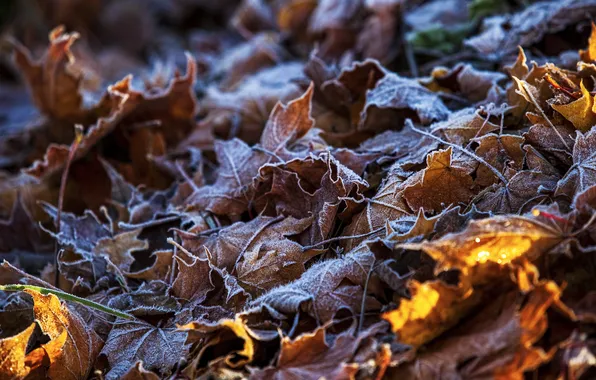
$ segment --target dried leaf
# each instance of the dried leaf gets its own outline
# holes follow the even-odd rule
[[[374,128],[379,131],[385,129],[383,125],[396,126],[395,118],[400,116],[403,120],[407,117],[414,118],[423,124],[428,125],[435,121],[440,121],[445,119],[449,116],[450,112],[437,95],[427,89],[414,80],[401,77],[395,74],[387,74],[377,82],[376,87],[367,92],[365,105],[361,115],[360,129]]]
[[[585,87],[582,80],[580,87],[582,97],[567,104],[552,104],[551,107],[562,115],[573,124],[575,128],[583,132],[587,132],[596,122],[596,106],[594,99],[590,93]]]
[[[427,157],[427,168],[421,172],[414,178],[408,180],[410,184],[405,186],[403,195],[411,210],[417,210],[421,208],[426,211],[438,213],[449,206],[461,203],[466,203],[474,196],[473,187],[473,180],[467,168],[457,166],[452,161],[452,148],[431,153]]]
[[[72,311],[53,294],[44,295],[32,290],[25,291],[32,296],[34,302],[33,309],[36,321],[45,335],[49,335],[50,340],[42,346],[51,364],[48,369],[47,376],[53,378],[76,379],[86,379],[90,373],[94,362],[102,346],[102,342],[95,332],[90,330],[78,314]]]
[[[0,373],[7,378],[25,378],[31,370],[27,355],[27,348],[32,335],[37,324],[33,323],[30,326],[16,335],[0,339],[0,349],[3,353],[3,358],[0,362]]]
[[[593,128],[584,134],[578,131],[576,137],[572,155],[573,160],[573,164],[565,175],[557,185],[556,194],[564,194],[571,198],[577,194],[596,184],[596,150],[593,149],[596,142],[596,132]]]
[[[116,379],[124,375],[138,360],[142,361],[145,368],[150,371],[154,371],[162,377],[172,373],[172,369],[178,362],[186,357],[189,348],[186,342],[187,333],[170,327],[164,328],[159,328],[139,320],[133,321],[120,321],[111,330],[101,353],[107,357],[111,369],[106,375],[106,379]]]
[[[561,233],[552,227],[530,218],[517,216],[497,216],[490,218],[471,221],[464,231],[457,233],[445,235],[441,239],[414,244],[407,244],[403,247],[423,250],[437,261],[436,272],[458,269],[473,284],[487,283],[496,275],[500,275],[492,266],[504,267],[521,259],[536,260],[564,239]]]
[[[402,342],[417,347],[428,342],[456,324],[479,300],[475,293],[470,289],[447,285],[439,280],[421,283],[415,281],[410,282],[411,300],[402,299],[398,309],[383,314],[382,317],[390,323],[394,332],[398,334],[398,339]]]
[[[254,371],[250,374],[253,378],[258,379],[272,378],[279,379],[290,379],[299,378],[303,379],[338,378],[352,378],[358,370],[358,365],[349,363],[357,348],[359,341],[348,334],[344,334],[337,337],[330,347],[327,343],[325,337],[325,327],[321,326],[311,333],[301,335],[294,340],[287,337],[283,337],[280,354],[276,366]]]

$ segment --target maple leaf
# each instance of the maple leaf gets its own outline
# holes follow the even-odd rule
[[[0,252],[4,253],[8,253],[14,250],[20,250],[32,252],[41,252],[47,249],[47,243],[43,237],[39,228],[31,214],[25,207],[22,198],[19,194],[14,203],[10,216],[8,220],[0,220]],[[27,236],[24,239],[23,235]]]
[[[575,128],[583,132],[587,132],[596,122],[596,105],[594,101],[594,98],[585,87],[582,80],[580,84],[581,93],[582,97],[567,104],[552,104],[551,107],[562,115],[573,124]]]
[[[436,272],[458,269],[473,284],[488,283],[492,277],[500,274],[490,266],[504,267],[521,259],[535,260],[555,246],[564,239],[562,234],[556,229],[539,221],[525,217],[509,215],[511,216],[499,216],[478,220],[472,220],[464,231],[446,235],[437,240],[402,245],[410,249],[422,249],[437,262]]]
[[[79,37],[79,33],[65,33],[62,25],[49,32],[50,45],[42,58],[39,62],[33,62],[28,49],[15,42],[14,60],[26,79],[29,88],[34,102],[40,111],[52,118],[77,123],[89,123],[89,117],[93,118],[94,114],[101,113],[101,104],[95,109],[83,110],[83,96],[80,91],[82,77],[81,73],[76,70],[74,57],[71,51],[71,46]]]
[[[231,90],[224,90],[214,87],[209,87],[205,97],[201,103],[202,112],[207,113],[207,118],[201,122],[205,125],[212,126],[217,135],[228,137],[238,137],[249,143],[257,142],[271,111],[278,101],[288,101],[299,96],[302,92],[296,82],[303,80],[302,64],[295,62],[288,62],[269,68],[264,69],[250,76],[246,77]]]
[[[216,323],[192,322],[179,327],[181,330],[187,332],[191,342],[203,339],[207,341],[206,346],[214,347],[213,351],[218,351],[214,346],[221,345],[223,351],[220,355],[229,367],[235,368],[251,362],[254,358],[255,352],[255,343],[250,330],[240,318],[234,319],[221,319]],[[236,349],[237,345],[229,344],[235,339],[241,339],[242,345]],[[232,333],[232,339],[226,334],[228,331]]]
[[[498,373],[501,377],[514,376],[514,372],[522,372],[531,368],[528,364],[533,365],[529,361],[522,364],[520,368],[515,369],[516,359],[525,353],[535,352],[537,359],[545,359],[549,355],[540,354],[540,348],[531,346],[545,331],[536,330],[531,326],[543,324],[547,318],[544,312],[532,314],[538,310],[545,310],[554,304],[559,290],[551,284],[546,283],[530,293],[527,297],[528,304],[524,306],[515,291],[504,294],[490,304],[464,324],[457,327],[429,345],[425,352],[419,354],[413,362],[399,367],[392,372],[392,376],[419,379],[442,377],[493,377]],[[551,295],[546,297],[539,296],[544,292]]]
[[[596,152],[593,147],[596,142],[596,130],[593,128],[586,133],[577,132],[572,154],[573,164],[557,185],[556,194],[565,194],[572,199],[576,194],[584,191],[588,188],[596,184]]]
[[[314,87],[312,82],[306,92],[300,97],[291,101],[285,106],[280,103],[276,104],[262,133],[260,143],[262,147],[266,149],[274,155],[291,156],[286,150],[293,141],[305,135],[314,126],[314,121],[310,115]]]
[[[136,103],[126,94],[131,78],[127,77],[121,81],[109,86],[102,100],[109,106],[108,111],[105,116],[99,117],[86,131],[81,137],[73,157],[73,161],[83,157],[102,139],[114,130],[127,112],[134,107]],[[44,178],[61,171],[65,166],[69,158],[70,147],[66,145],[51,143],[46,150],[43,160],[37,160],[28,168],[24,169],[25,173],[37,178]]]
[[[590,63],[596,61],[596,25],[593,21],[591,27],[591,32],[588,43],[588,48],[585,50],[579,50],[580,59],[586,63]]]
[[[450,112],[437,95],[424,87],[414,80],[401,77],[395,74],[387,74],[377,82],[375,87],[367,92],[365,105],[361,115],[360,129],[374,128],[378,130],[386,129],[383,125],[396,123],[392,120],[397,116],[402,115],[412,117],[426,125],[430,124],[434,121],[440,121],[445,119],[449,116]]]
[[[483,194],[477,205],[478,209],[482,211],[492,211],[496,213],[511,213],[518,214],[524,211],[532,205],[537,203],[547,195],[554,191],[557,183],[558,176],[547,175],[538,171],[526,170],[517,171],[508,168],[505,173],[505,177],[508,181],[503,185],[495,185]]]
[[[179,298],[186,300],[204,300],[208,292],[214,288],[210,278],[212,267],[207,259],[201,259],[197,257],[188,255],[183,251],[175,256],[178,267],[178,273],[172,285],[172,294]],[[197,279],[202,279],[202,281],[197,281]]]
[[[2,350],[4,358],[0,360],[0,372],[8,378],[25,378],[31,370],[31,366],[36,364],[31,362],[32,360],[32,353],[27,354],[27,348],[32,335],[37,324],[33,323],[31,325],[16,335],[0,339],[0,350]]]
[[[505,78],[505,75],[497,72],[484,71],[476,70],[472,65],[460,63],[449,70],[440,67],[434,69],[428,82],[423,83],[426,87],[435,92],[444,91],[460,93],[468,99],[475,102],[481,101],[486,98],[489,91],[495,87],[498,87],[497,83]]]
[[[188,354],[189,347],[186,343],[187,333],[171,327],[159,328],[139,320],[133,321],[120,321],[114,325],[107,338],[101,354],[106,356],[110,366],[110,370],[106,375],[106,379],[116,379],[122,377],[138,360],[142,361],[145,368],[162,376],[170,374],[174,366]]]
[[[405,165],[423,163],[428,153],[438,148],[438,142],[427,136],[422,136],[413,129],[414,126],[410,119],[407,119],[402,130],[398,131],[386,131],[375,136],[361,143],[357,150],[365,152],[381,152],[390,157],[395,157],[400,164]],[[444,124],[438,123],[432,125],[439,127]]]
[[[495,169],[500,172],[504,172],[506,168],[511,168],[517,170],[522,170],[524,161],[524,151],[522,150],[523,138],[518,136],[505,134],[498,135],[491,133],[472,140],[478,144],[475,153],[482,158]],[[484,165],[480,165],[476,172],[476,183],[482,186],[487,186],[493,183],[497,180],[492,170],[488,167]]]
[[[398,334],[398,339],[402,342],[417,347],[433,339],[456,324],[479,300],[476,294],[471,289],[464,287],[449,286],[439,280],[422,283],[413,280],[408,285],[413,298],[409,299],[402,299],[398,309],[384,313],[382,317],[390,323],[393,331]]]
[[[411,209],[416,210],[421,208],[428,211],[435,212],[440,212],[448,205],[460,203],[466,203],[471,199],[474,194],[472,190],[473,186],[473,181],[469,169],[455,165],[452,160],[452,148],[431,153],[427,157],[427,167],[415,178],[408,179],[408,185],[404,185],[403,197]]]
[[[313,108],[313,116],[316,121],[317,128],[323,130],[325,140],[333,144],[360,139],[359,132],[353,129],[360,123],[360,114],[364,106],[366,97],[366,91],[374,87],[377,81],[385,75],[386,71],[376,60],[368,59],[361,62],[354,62],[350,65],[342,68],[330,67],[320,58],[313,54],[305,67],[305,72],[312,80],[316,87],[315,96],[320,101],[313,104],[323,103],[325,108]],[[327,113],[327,109],[333,110],[331,114]]]
[[[108,306],[114,309],[123,311],[132,315],[139,317],[150,317],[171,315],[180,310],[180,305],[173,296],[169,295],[169,286],[165,283],[161,281],[144,282],[141,286],[133,291],[111,297],[108,302]]]
[[[340,309],[346,309],[354,313],[359,311],[362,303],[364,285],[375,259],[371,253],[364,250],[348,254],[336,259],[328,260],[317,263],[310,267],[300,278],[293,282],[273,289],[253,301],[251,306],[266,305],[282,313],[289,314],[295,313],[299,310],[305,310],[313,317],[324,323],[330,321]],[[366,310],[375,310],[378,306],[378,301],[373,297],[366,294]],[[369,289],[375,288],[372,285]]]
[[[233,139],[225,142],[215,141],[215,150],[219,164],[220,164],[216,180],[212,185],[202,187],[200,191],[193,194],[185,202],[191,210],[199,208],[205,209],[219,215],[239,215],[247,210],[252,200],[252,195],[250,191],[250,185],[253,179],[258,173],[260,167],[269,161],[271,157],[265,153],[250,147],[239,139]]]
[[[33,299],[33,309],[35,320],[41,329],[50,339],[47,343],[41,345],[50,362],[47,372],[47,377],[70,379],[86,379],[90,372],[102,345],[102,341],[93,331],[88,329],[86,324],[77,313],[72,311],[53,294],[44,295],[34,290],[25,290]]]
[[[186,233],[180,233],[184,247],[197,256],[201,258],[209,257],[212,264],[216,267],[232,270],[240,261],[245,253],[257,247],[264,251],[292,250],[301,249],[300,245],[288,239],[287,236],[296,235],[305,230],[312,222],[311,218],[300,219],[276,217],[259,216],[246,223],[238,222],[218,232],[205,237]]]
[[[176,144],[195,127],[194,117],[197,111],[197,102],[193,87],[196,79],[197,67],[196,61],[191,54],[186,53],[186,73],[183,75],[176,71],[169,84],[164,88],[151,88],[146,92],[139,92],[130,87],[130,76],[119,86],[118,90],[123,93],[132,105],[121,121],[124,125],[138,124],[146,122],[158,122],[159,129],[168,144]]]
[[[325,338],[326,332],[326,326],[321,326],[311,333],[301,335],[294,340],[287,337],[282,338],[280,354],[275,367],[251,371],[251,378],[258,379],[313,379],[328,378],[332,379],[341,378],[352,378],[358,370],[358,365],[350,363],[359,343],[359,339],[345,333],[335,338],[333,345],[328,345]]]
[[[500,127],[489,121],[489,117],[483,118],[478,111],[471,108],[464,109],[450,114],[447,120],[435,123],[431,127],[434,135],[437,131],[443,136],[446,141],[459,145],[464,145],[474,138],[480,137],[498,129]]]
[[[62,213],[59,228],[60,233],[56,233],[46,230],[53,237],[61,244],[71,246],[83,252],[92,252],[97,244],[101,239],[110,238],[111,234],[109,230],[98,218],[92,211],[87,210],[82,217],[78,217],[71,213]],[[47,203],[42,203],[41,205],[46,213],[56,222],[58,215],[58,210],[53,206]]]
[[[307,218],[314,215],[316,218],[308,232],[307,244],[315,244],[325,239],[330,232],[334,221],[343,199],[349,197],[359,199],[368,186],[358,175],[338,162],[330,154],[321,154],[318,158],[312,155],[303,159],[295,159],[284,163],[263,165],[259,171],[259,176],[254,179],[255,193],[260,194],[254,198],[255,209],[268,215],[290,215],[296,218]]]
[[[94,255],[101,255],[105,256],[115,265],[123,271],[129,271],[131,265],[135,260],[131,252],[146,250],[149,246],[148,242],[145,240],[139,240],[138,237],[142,230],[138,229],[121,233],[111,237],[106,237],[97,241],[93,251]]]
[[[159,376],[153,372],[145,369],[142,361],[137,361],[128,371],[122,375],[121,379],[126,380],[159,380]]]
[[[351,224],[342,232],[346,236],[359,236],[371,237],[378,233],[380,228],[384,226],[387,220],[394,220],[400,217],[415,214],[408,205],[403,195],[405,183],[403,179],[400,175],[400,170],[399,165],[395,164],[390,170],[383,183],[374,197],[366,200],[365,209],[353,217]],[[363,239],[363,237],[346,240],[344,246],[348,251],[357,246]]]
[[[122,272],[129,278],[148,281],[153,280],[165,280],[171,269],[170,267],[172,263],[173,251],[169,250],[158,250],[153,252],[150,257],[155,257],[154,262],[148,267],[135,272],[129,271]]]
[[[476,49],[480,54],[492,55],[498,58],[512,52],[519,46],[528,47],[542,39],[547,34],[553,34],[585,18],[586,13],[596,9],[596,4],[590,1],[579,1],[568,0],[554,3],[548,2],[541,2],[535,3],[519,12],[505,17],[494,16],[484,21],[484,29],[480,34],[465,41],[466,45]]]

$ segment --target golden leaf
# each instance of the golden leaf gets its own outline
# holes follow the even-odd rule
[[[583,132],[589,131],[592,126],[596,124],[596,106],[594,99],[581,81],[580,86],[582,97],[570,103],[562,105],[556,104],[551,105],[553,109],[562,115],[573,124],[575,128]]]
[[[399,334],[399,341],[417,347],[433,339],[456,324],[479,299],[477,295],[471,288],[450,286],[438,280],[422,283],[415,281],[410,282],[411,299],[402,299],[398,309],[383,313],[382,318],[390,322],[393,331]]]
[[[18,334],[4,339],[0,339],[0,352],[2,353],[2,357],[0,360],[0,378],[5,379],[3,378],[19,379],[23,378],[29,374],[31,368],[27,366],[26,359],[26,351],[31,336],[35,328],[36,324],[32,323],[29,327],[22,331]]]

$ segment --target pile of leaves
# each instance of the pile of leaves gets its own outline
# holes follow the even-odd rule
[[[596,375],[596,26],[589,21],[596,12],[595,0],[524,1],[460,0],[164,0],[14,0],[1,3],[0,93],[0,290],[0,378],[5,379],[214,379],[422,379],[501,378],[588,379]]]

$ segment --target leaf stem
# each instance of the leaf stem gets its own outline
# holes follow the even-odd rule
[[[125,319],[132,320],[136,319],[133,315],[108,307],[96,302],[83,298],[61,291],[32,285],[14,284],[7,285],[0,285],[0,291],[19,291],[32,290],[40,293],[44,295],[52,294],[65,301],[75,302],[96,310],[118,317]]]

